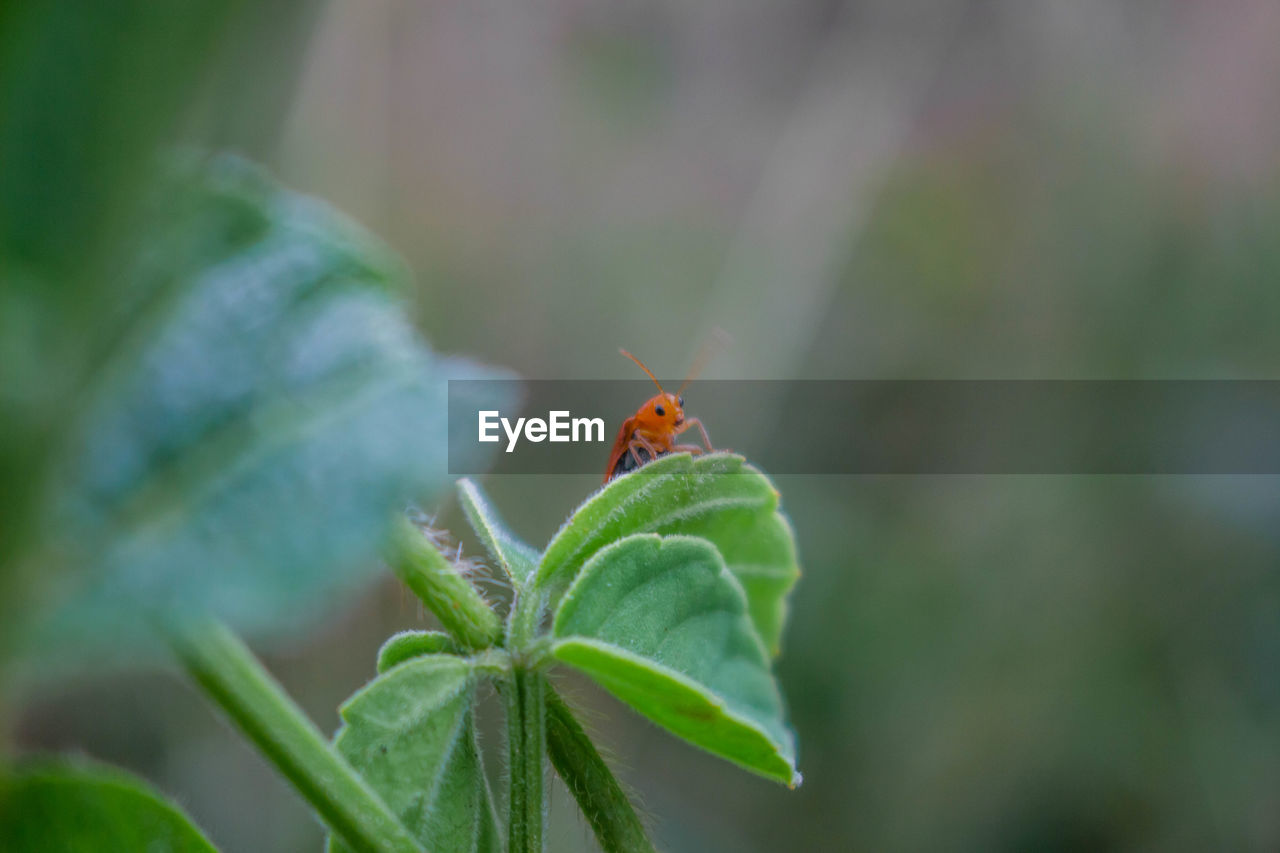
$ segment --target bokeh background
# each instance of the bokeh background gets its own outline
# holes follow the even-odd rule
[[[328,200],[386,240],[414,270],[413,320],[433,345],[539,378],[636,378],[616,347],[632,349],[663,375],[679,375],[716,325],[732,338],[706,372],[712,378],[1280,378],[1280,7],[1273,0],[1069,2],[751,0],[678,2],[372,2],[274,5],[234,32],[189,123],[214,143],[263,161],[288,185]],[[778,671],[799,737],[803,787],[793,792],[751,777],[669,737],[585,683],[563,680],[670,851],[875,850],[1280,850],[1280,484],[1272,477],[782,477],[778,478],[804,566]],[[20,749],[75,749],[136,770],[172,794],[226,851],[316,851],[323,834],[302,803],[187,685],[165,673],[124,673],[49,686],[10,712],[10,736]],[[390,632],[431,622],[389,575],[313,632],[262,650],[273,671],[325,731],[337,728],[337,704],[372,675],[376,648]],[[484,483],[515,529],[543,544],[596,478],[509,476]],[[552,790],[552,851],[596,849],[568,793]],[[826,425],[833,454],[859,439],[834,418]],[[760,402],[758,426],[807,416]],[[735,424],[708,424],[715,438],[733,447]],[[441,522],[465,531],[457,509],[443,502]],[[487,744],[499,753],[500,729],[487,720]]]

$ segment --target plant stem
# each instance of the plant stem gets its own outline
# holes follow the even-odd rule
[[[653,853],[654,848],[647,836],[643,825],[625,792],[570,709],[547,682],[546,689],[547,749],[553,765],[572,793],[591,826],[604,853]]]
[[[209,621],[193,626],[170,629],[170,644],[188,673],[315,809],[322,821],[353,849],[370,853],[421,853],[421,847],[376,793],[348,763],[330,747],[328,741],[232,631],[220,622]]]
[[[391,569],[433,613],[453,636],[472,649],[488,648],[498,642],[502,636],[501,620],[476,589],[430,541],[406,519],[398,518],[386,556]]]
[[[507,714],[510,782],[508,853],[543,853],[545,796],[544,785],[544,764],[546,723],[545,708],[545,677],[535,671],[518,666],[513,669],[508,694],[508,710]]]

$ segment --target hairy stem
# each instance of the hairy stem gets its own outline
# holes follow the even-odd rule
[[[314,808],[323,822],[355,850],[371,853],[420,853],[421,847],[363,778],[329,744],[327,740],[231,630],[217,621],[170,630],[170,643],[187,672]]]
[[[513,669],[507,697],[507,714],[510,782],[508,853],[543,853],[545,813],[544,764],[546,722],[545,677],[534,671],[519,666]]]
[[[621,786],[568,706],[548,683],[546,689],[547,749],[553,765],[575,798],[592,829],[604,853],[653,853],[654,847],[648,838],[641,820]]]
[[[405,518],[399,518],[396,524],[386,558],[394,572],[433,613],[450,633],[469,648],[482,649],[494,645],[502,638],[502,624],[497,615],[471,583],[461,575],[443,554]]]

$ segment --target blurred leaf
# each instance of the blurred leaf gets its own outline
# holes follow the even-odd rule
[[[459,498],[470,524],[494,559],[511,579],[522,585],[532,577],[539,560],[538,552],[509,531],[478,486],[468,479],[458,480]]]
[[[90,0],[31,0],[0,4],[0,420],[0,584],[0,643],[9,644],[16,621],[6,609],[22,612],[25,588],[48,572],[22,557],[37,547],[44,524],[50,472],[62,450],[83,390],[103,357],[137,315],[136,305],[155,296],[117,273],[134,242],[138,205],[151,186],[155,146],[171,138],[200,90],[206,70],[246,5],[240,0],[177,0],[159,5],[137,0],[101,4]]]
[[[138,335],[109,366],[81,427],[77,451],[61,477],[60,558],[81,570],[63,580],[60,609],[35,635],[42,651],[103,648],[101,637],[112,636],[111,651],[128,653],[144,635],[147,614],[176,619],[208,610],[248,632],[290,629],[306,622],[377,566],[372,556],[387,536],[394,511],[412,495],[436,488],[444,481],[445,382],[401,313],[394,291],[406,277],[397,261],[364,231],[320,202],[282,190],[258,169],[236,158],[189,163],[156,211],[156,236],[132,271],[133,276],[178,282],[170,300],[139,326]]]
[[[475,421],[464,417],[457,417],[456,413],[495,408],[504,411],[518,409],[523,402],[523,392],[516,374],[512,371],[487,365],[480,365],[466,359],[446,357],[441,361],[441,372],[447,379],[446,408],[455,412],[455,416],[448,418],[446,446],[451,449],[448,455],[450,473],[483,471],[492,461],[497,452],[496,445],[482,445],[475,441]]]
[[[319,0],[277,0],[271,3],[250,4],[251,13],[237,16],[223,41],[222,48],[206,75],[201,110],[190,118],[184,128],[211,149],[236,151],[247,157],[266,162],[279,162],[280,137],[297,101],[300,85],[310,66],[312,40],[330,7]]]
[[[441,654],[405,662],[387,671],[351,697],[341,708],[344,725],[335,738],[335,747],[352,764],[428,851],[501,851],[501,844],[493,805],[476,744],[472,709],[476,679],[473,665],[465,659]],[[329,851],[349,849],[331,836]]]
[[[715,453],[694,458],[686,454],[672,454],[645,465],[637,471],[613,480],[577,509],[548,545],[538,570],[537,582],[555,594],[569,584],[589,557],[604,546],[632,533],[684,534],[701,537],[715,544],[746,592],[751,619],[771,653],[777,654],[786,617],[786,597],[799,576],[793,531],[778,509],[778,493],[768,478],[735,454]]]
[[[0,14],[0,61],[3,65],[0,81],[0,146],[6,154],[0,164],[0,256],[65,283],[94,256],[105,233],[123,224],[111,221],[138,195],[137,182],[146,178],[156,140],[171,133],[227,29],[236,18],[239,0],[177,0],[159,7],[141,0],[125,0],[105,6],[92,2],[35,2],[7,4]]]
[[[438,654],[460,654],[462,650],[451,636],[443,632],[435,631],[418,631],[410,630],[396,633],[384,642],[377,655],[377,672],[381,674],[399,664],[416,657]]]
[[[769,669],[768,657],[747,615],[745,595],[713,545],[696,537],[637,534],[602,549],[590,559],[561,601],[553,620],[553,656],[580,669],[639,712],[691,742],[759,774],[794,786],[800,779],[794,766],[794,739],[785,721],[780,695]]]
[[[187,817],[140,780],[124,772],[100,766],[48,761],[27,766],[7,776],[0,775],[0,849],[10,853],[33,853],[56,850],[62,853],[96,853],[103,850],[144,851],[151,853],[209,853],[215,849]]]

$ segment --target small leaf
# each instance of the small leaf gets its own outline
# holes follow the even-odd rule
[[[377,655],[377,670],[380,674],[405,661],[418,657],[436,654],[461,654],[463,650],[451,636],[443,632],[406,630],[393,635],[384,642]]]
[[[34,853],[54,850],[78,853],[112,850],[163,853],[214,853],[215,848],[186,816],[139,779],[114,768],[78,762],[52,761],[31,764],[9,775],[0,775],[0,849],[10,853]]]
[[[469,660],[447,655],[434,655],[404,662],[381,675],[350,698],[340,709],[344,725],[335,738],[336,749],[357,769],[425,849],[438,853],[501,851],[500,836],[490,793],[476,746],[473,710],[476,671]],[[339,840],[330,837],[329,851],[347,850]]]
[[[527,582],[536,569],[539,557],[538,552],[509,531],[478,486],[470,480],[465,478],[458,481],[459,498],[468,520],[488,551],[510,578],[521,585]]]
[[[639,534],[628,537],[595,553],[562,599],[553,619],[553,656],[580,669],[639,712],[691,742],[759,774],[793,786],[800,780],[794,766],[794,739],[785,721],[781,698],[769,668],[768,657],[747,615],[745,595],[713,545],[696,537]]]
[[[786,613],[786,597],[799,575],[793,531],[778,509],[778,493],[766,476],[735,454],[715,453],[693,458],[686,454],[670,454],[610,482],[577,509],[548,545],[538,570],[537,583],[555,594],[569,585],[585,562],[602,547],[633,533],[683,534],[702,537],[715,544],[747,595],[752,621],[773,656],[779,651]]]

